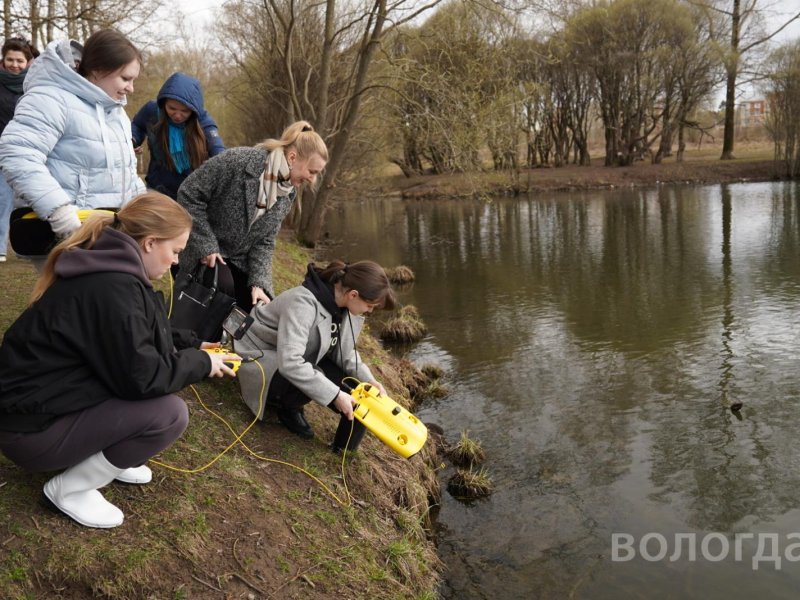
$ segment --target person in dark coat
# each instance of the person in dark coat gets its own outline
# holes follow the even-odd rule
[[[216,123],[204,108],[202,89],[198,80],[177,71],[169,77],[160,89],[156,101],[149,101],[138,111],[132,122],[133,145],[140,153],[142,144],[147,140],[150,158],[146,180],[148,187],[176,199],[179,187],[186,178],[209,158],[221,153],[225,148]]]
[[[18,101],[23,94],[23,84],[29,64],[40,53],[23,38],[8,38],[2,47],[2,69],[0,69],[0,135],[13,117],[15,108]],[[0,172],[0,262],[5,262],[6,258],[10,214],[13,206],[13,193],[4,176]]]
[[[201,342],[184,332],[172,333],[161,295],[152,288],[151,280],[160,278],[174,264],[190,233],[191,217],[167,196],[153,192],[139,196],[116,214],[96,215],[54,248],[33,291],[30,305],[6,332],[0,347],[0,452],[23,469],[35,472],[67,469],[44,484],[44,495],[55,507],[85,526],[107,528],[122,524],[123,513],[96,491],[116,479],[128,483],[148,483],[153,475],[144,463],[176,440],[188,425],[187,405],[174,393],[209,376],[234,375],[233,371],[222,362],[231,356],[200,351]]]
[[[201,263],[213,268],[219,264],[219,288],[235,298],[238,306],[248,313],[256,303],[268,303],[274,295],[272,277],[272,255],[280,226],[290,210],[298,189],[307,184],[313,185],[327,163],[328,150],[320,135],[305,121],[297,121],[285,129],[280,140],[270,139],[254,147],[232,148],[211,159],[189,176],[179,189],[178,201],[192,215],[194,225],[185,251],[180,257],[180,271],[191,272]]]

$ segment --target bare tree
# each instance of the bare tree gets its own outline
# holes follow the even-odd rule
[[[766,125],[768,131],[774,143],[774,160],[784,162],[789,177],[800,178],[800,41],[781,47],[771,55],[771,69],[766,87],[771,108]]]
[[[562,156],[556,159],[556,167],[568,161],[570,151],[575,155],[575,162],[581,165],[590,165],[588,142],[589,117],[593,100],[596,94],[596,81],[591,72],[585,65],[578,50],[579,45],[571,42],[563,32],[559,32],[549,39],[548,49],[549,57],[543,70],[548,81],[552,104],[555,114],[549,121],[563,124],[557,129],[564,140],[556,145],[562,148]],[[557,131],[553,130],[554,137]]]
[[[597,85],[599,110],[603,121],[606,141],[605,165],[628,165],[647,151],[658,133],[658,126],[664,106],[661,102],[665,69],[670,60],[670,53],[665,50],[681,25],[675,17],[677,3],[673,0],[619,0],[608,6],[602,5],[579,12],[567,24],[567,34],[575,49],[575,56],[593,72]]]
[[[226,45],[236,57],[245,82],[260,86],[266,93],[260,101],[264,108],[280,116],[284,126],[294,119],[305,118],[313,122],[328,144],[330,156],[318,193],[307,191],[302,198],[302,210],[297,227],[298,240],[312,246],[321,236],[328,199],[346,160],[349,142],[357,127],[362,105],[371,89],[370,72],[376,54],[392,30],[418,17],[437,5],[442,0],[431,0],[421,3],[410,0],[380,0],[345,3],[329,0],[321,3],[308,0],[264,0],[259,4],[250,4],[242,0],[235,0],[227,5],[228,15],[224,22],[222,43]]]
[[[676,8],[675,17],[682,22],[682,26],[673,30],[673,35],[668,52],[669,58],[665,63],[660,138],[658,149],[653,157],[653,163],[660,163],[663,158],[671,154],[674,138],[677,133],[679,140],[677,161],[681,163],[685,149],[684,130],[688,127],[699,127],[696,123],[690,120],[690,116],[702,102],[722,80],[722,74],[716,56],[716,46],[707,23],[697,7],[682,5]]]
[[[150,38],[153,26],[158,21],[154,17],[157,11],[167,6],[165,0],[142,0],[138,2],[130,2],[126,0],[3,0],[4,34],[8,37],[15,34],[28,35],[34,46],[42,46],[59,37],[66,37],[84,39],[94,30],[105,27],[114,27],[136,39],[146,42]]]
[[[690,0],[696,5],[704,10],[709,15],[722,15],[726,20],[729,42],[724,46],[723,61],[726,73],[726,84],[723,146],[720,160],[728,160],[734,158],[735,113],[736,105],[736,92],[739,78],[747,56],[766,44],[793,22],[800,19],[800,11],[797,10],[781,19],[776,26],[768,29],[764,25],[767,15],[774,12],[776,2],[769,0]]]
[[[515,148],[517,129],[514,119],[516,94],[515,63],[523,55],[507,43],[515,38],[513,25],[499,13],[463,3],[456,3],[445,6],[418,28],[404,32],[403,38],[394,45],[392,54],[388,59],[393,66],[380,81],[395,93],[385,99],[403,132],[404,158],[425,163],[436,173],[473,170],[482,167],[479,153],[487,144],[497,169],[516,163]],[[414,167],[407,163],[401,167],[413,173]]]

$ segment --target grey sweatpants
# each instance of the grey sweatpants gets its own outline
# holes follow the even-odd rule
[[[28,471],[37,472],[58,470],[70,467],[101,451],[110,463],[121,469],[139,466],[169,446],[182,435],[188,424],[188,410],[184,401],[176,395],[168,395],[147,400],[131,401],[110,399],[90,408],[60,417],[44,431],[28,433],[0,432],[0,450],[7,458]]]

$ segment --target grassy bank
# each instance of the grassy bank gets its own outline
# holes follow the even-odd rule
[[[313,405],[306,411],[318,437],[310,442],[289,434],[271,414],[243,437],[249,450],[237,444],[208,469],[192,475],[154,466],[154,481],[144,487],[114,483],[103,490],[107,498],[121,508],[127,517],[123,526],[108,531],[85,528],[40,506],[41,487],[52,474],[27,474],[0,456],[0,597],[7,599],[36,598],[148,598],[157,599],[206,598],[434,598],[439,566],[429,535],[428,498],[439,491],[431,465],[437,461],[429,448],[406,462],[368,434],[358,455],[346,465],[343,479],[341,459],[327,449],[338,419],[326,409]],[[231,431],[204,407],[191,390],[183,391],[192,416],[186,434],[158,460],[187,470],[207,464],[235,439]],[[367,334],[359,342],[365,359],[396,400],[408,404],[413,391],[405,384],[416,377],[415,369],[405,361],[393,359]],[[28,264],[11,259],[0,267],[0,331],[4,331],[24,307],[36,275]],[[200,400],[241,433],[253,419],[239,398],[236,381],[224,380],[196,385]],[[299,284],[309,257],[295,246],[282,240],[274,260],[276,291]],[[294,468],[258,457],[287,461],[308,471],[330,490]]]

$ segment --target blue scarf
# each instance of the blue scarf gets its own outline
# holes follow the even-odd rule
[[[169,135],[169,149],[171,157],[177,173],[181,174],[189,170],[191,166],[188,154],[185,147],[184,128],[185,123],[175,124],[168,119]]]

